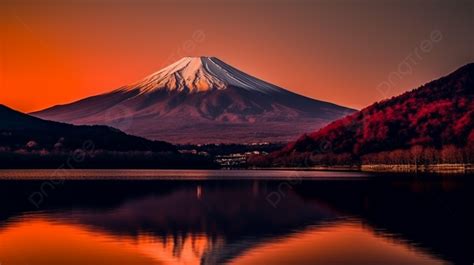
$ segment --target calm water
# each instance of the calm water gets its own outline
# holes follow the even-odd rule
[[[472,177],[429,177],[373,176],[357,173],[286,171],[74,171],[66,174],[49,171],[0,171],[0,264],[48,264],[263,264],[473,264],[473,215],[474,187]]]

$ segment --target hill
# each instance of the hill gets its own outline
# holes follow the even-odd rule
[[[185,167],[208,167],[212,163],[196,156],[179,154],[175,146],[169,143],[161,141],[151,141],[141,137],[129,135],[119,130],[105,126],[78,126],[62,123],[43,120],[11,109],[0,104],[0,168],[41,168],[62,167],[73,168],[92,167],[97,168],[140,167],[174,167],[178,168]]]
[[[396,97],[376,103],[353,114],[333,122],[320,130],[304,135],[281,150],[271,154],[267,157],[254,157],[252,163],[271,165],[289,165],[298,166],[350,164],[405,164],[410,163],[414,164],[423,163],[427,164],[444,163],[464,163],[473,161],[474,139],[474,104],[473,100],[474,82],[474,64],[471,63],[446,76]]]
[[[3,105],[0,105],[0,146],[14,149],[18,149],[26,146],[28,142],[38,148],[49,150],[56,148],[68,149],[73,150],[81,147],[87,141],[92,142],[96,149],[100,149],[112,151],[143,151],[166,152],[175,152],[176,148],[171,144],[161,141],[152,141],[139,137],[126,134],[116,129],[106,126],[76,126],[68,124],[43,120],[15,111]]]

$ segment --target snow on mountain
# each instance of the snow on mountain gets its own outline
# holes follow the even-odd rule
[[[233,67],[214,57],[184,57],[178,61],[147,77],[143,80],[135,84],[128,86],[122,89],[129,90],[139,89],[143,93],[151,92],[157,89],[163,89],[181,91],[185,91],[190,93],[201,92],[217,89],[218,90],[227,88],[231,86],[238,87],[249,90],[257,90],[263,93],[276,92],[280,92],[282,89],[244,73]]]
[[[329,103],[302,96],[253,77],[233,67],[214,57],[185,57],[138,82],[100,95],[87,98],[65,105],[60,105],[32,114],[41,118],[77,124],[103,124],[118,128],[128,133],[154,139],[160,139],[178,143],[237,143],[271,141],[287,141],[306,131],[317,129],[331,121],[353,112],[353,110]]]

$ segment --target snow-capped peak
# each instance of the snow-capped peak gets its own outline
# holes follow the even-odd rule
[[[281,91],[282,89],[244,73],[233,67],[227,64],[215,57],[185,57],[170,65],[150,75],[141,81],[125,88],[128,90],[139,89],[142,94],[160,89],[165,89],[171,91],[201,92],[205,91],[225,89],[230,86],[242,88],[248,90],[256,90],[264,93]]]

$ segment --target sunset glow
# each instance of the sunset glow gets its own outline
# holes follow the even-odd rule
[[[222,2],[209,0],[199,4],[191,1],[184,4],[160,1],[122,1],[118,4],[103,0],[81,2],[25,1],[3,1],[0,5],[0,102],[25,112],[37,110],[105,92],[134,82],[185,56],[216,56],[248,73],[301,94],[358,109],[378,100],[395,95],[454,70],[458,66],[473,60],[472,7],[439,3],[430,7],[430,13],[420,17],[419,10],[427,7],[422,4],[383,3],[361,4],[301,1],[293,2],[280,1],[270,5],[266,1]],[[417,51],[419,56],[410,66],[410,73],[399,76],[381,90],[380,85],[389,79],[391,73],[399,71],[399,65],[410,55],[414,56]],[[433,43],[429,52],[420,53],[422,42],[428,40],[433,31],[440,32],[441,40]],[[450,10],[449,20],[444,20],[445,10]],[[234,19],[240,16],[246,19]]]
[[[474,0],[419,0],[413,1],[277,0],[0,0],[0,265],[217,265],[357,265],[380,264],[437,265],[472,264],[474,257],[469,231],[473,231],[474,169]]]
[[[30,221],[12,224],[0,230],[0,255],[6,264],[42,264],[152,264],[199,265],[204,258],[208,262],[215,262],[207,259],[221,255],[227,243],[222,239],[211,239],[204,236],[192,235],[162,238],[155,237],[148,235],[141,235],[136,238],[112,236],[100,231],[96,231],[80,225],[57,223],[47,219],[37,218]],[[395,261],[399,264],[443,264],[428,255],[399,243],[373,234],[373,232],[351,223],[343,223],[322,229],[313,229],[284,238],[261,244],[230,263],[235,265],[256,264],[312,264],[311,261],[317,260],[325,264],[370,264],[381,263],[388,264],[387,260]],[[391,258],[386,257],[386,253],[391,253]]]

